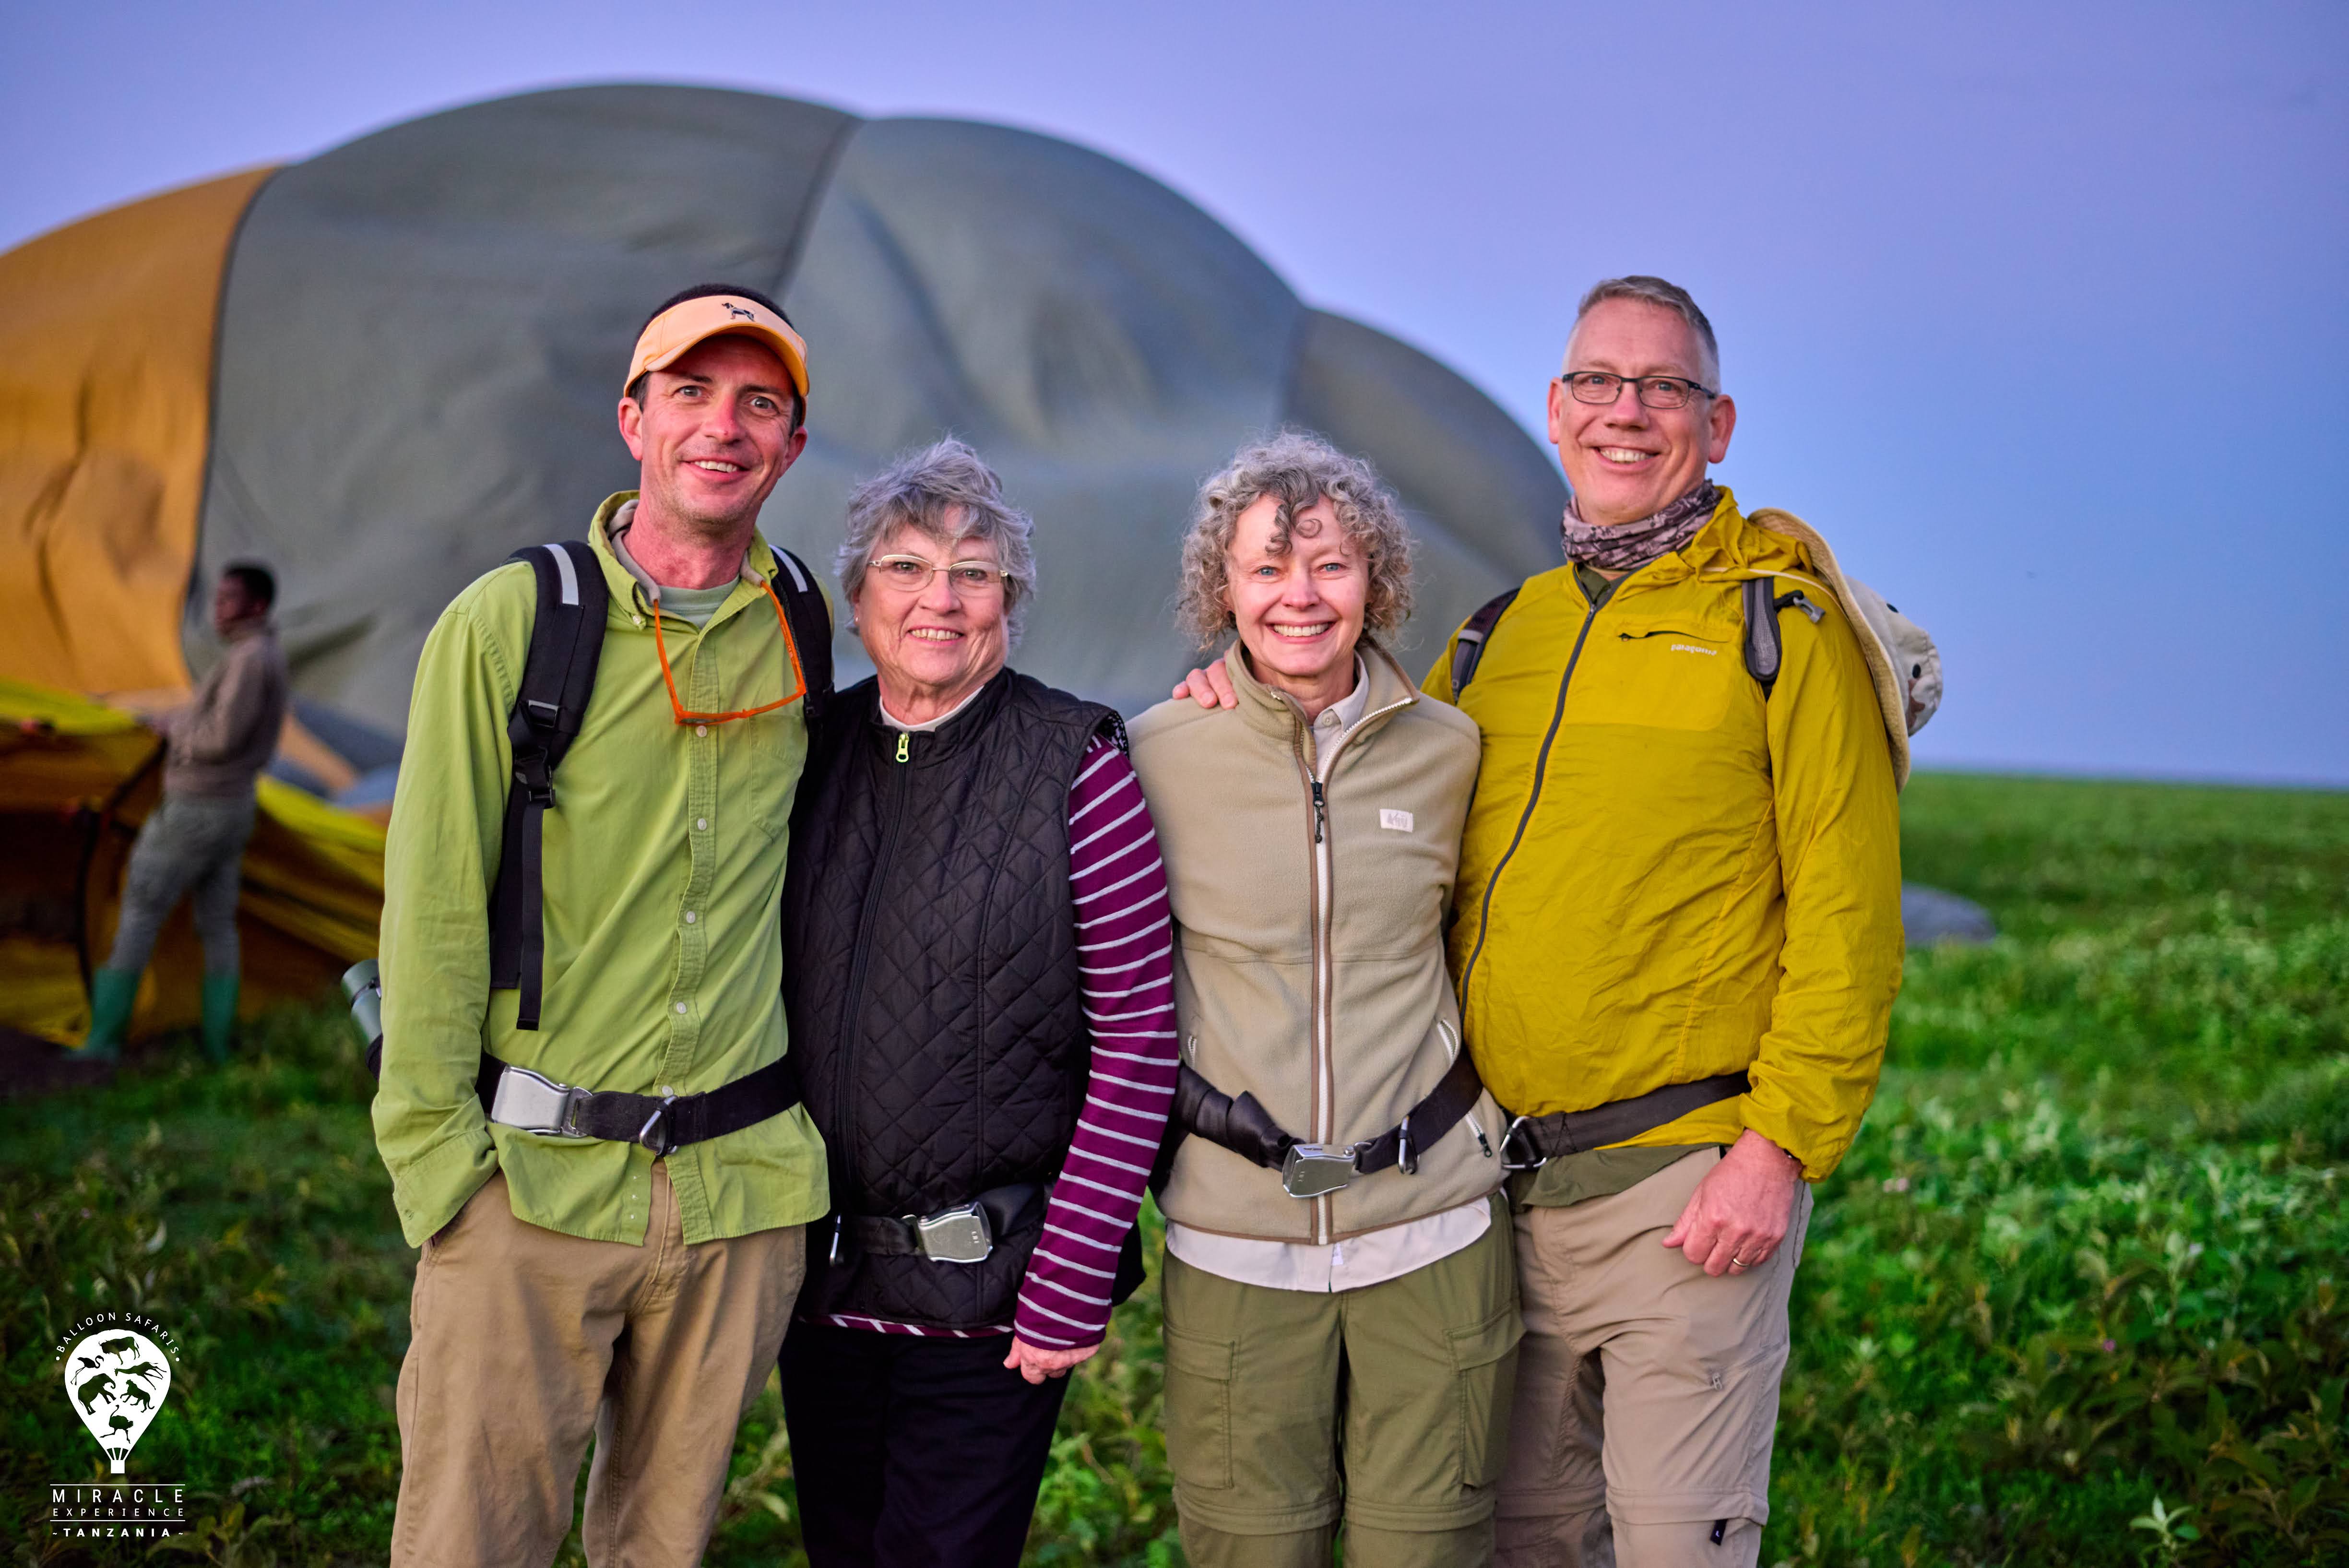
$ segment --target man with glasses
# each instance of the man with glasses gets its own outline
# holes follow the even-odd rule
[[[1874,1089],[1901,961],[1896,790],[1885,724],[1860,645],[1803,546],[1747,519],[1706,470],[1725,458],[1735,422],[1709,322],[1686,292],[1659,278],[1602,282],[1585,297],[1548,404],[1548,430],[1574,493],[1562,528],[1568,565],[1527,581],[1497,617],[1481,613],[1440,659],[1426,685],[1477,719],[1485,738],[1479,788],[1464,843],[1453,949],[1469,1041],[1488,1086],[1517,1119],[1508,1138],[1527,1327],[1496,1534],[1509,1565],[1754,1563],[1759,1550],[1793,1278],[1816,1182],[1841,1159]],[[1775,615],[1781,662],[1765,681],[1745,657],[1746,579],[1809,595]]]
[[[740,1416],[773,1366],[804,1268],[803,1226],[828,1208],[824,1155],[786,1057],[779,910],[792,805],[807,748],[806,680],[774,579],[797,569],[757,535],[759,508],[805,446],[806,349],[778,307],[752,289],[708,285],[671,298],[646,323],[624,382],[617,425],[642,477],[594,514],[587,545],[549,546],[545,566],[510,563],[474,582],[444,612],[421,653],[386,858],[382,1080],[373,1117],[405,1236],[422,1248],[397,1402],[404,1464],[391,1559],[434,1565],[548,1563],[569,1530],[579,1466],[595,1438],[582,1536],[589,1563],[692,1563],[707,1545]],[[551,774],[535,763],[525,689],[535,621],[602,600],[600,649],[587,652],[585,712],[565,706],[559,725],[576,729]],[[517,937],[522,960],[493,958],[511,877],[533,877],[539,909]],[[536,813],[520,857],[505,856],[514,792]]]
[[[1478,783],[1464,836],[1450,943],[1468,1044],[1485,1084],[1506,1110],[1526,1333],[1497,1510],[1498,1560],[1508,1566],[1754,1564],[1759,1551],[1792,1286],[1816,1183],[1843,1158],[1873,1093],[1900,970],[1898,813],[1887,713],[1857,639],[1806,544],[1747,517],[1707,470],[1726,457],[1735,421],[1710,323],[1687,292],[1660,278],[1602,281],[1585,296],[1548,400],[1548,432],[1574,493],[1561,526],[1567,561],[1482,608],[1450,640],[1423,685],[1477,720],[1484,740]],[[1765,585],[1759,609],[1774,665],[1748,650],[1749,582]]]

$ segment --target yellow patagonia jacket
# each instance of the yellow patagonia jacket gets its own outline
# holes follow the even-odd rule
[[[1748,523],[1725,488],[1716,513],[1689,545],[1620,579],[1595,611],[1568,565],[1528,579],[1493,632],[1460,704],[1483,734],[1478,785],[1464,833],[1449,952],[1471,1051],[1497,1101],[1516,1115],[1582,1110],[1673,1084],[1747,1069],[1753,1089],[1627,1141],[1626,1147],[1732,1142],[1749,1127],[1795,1155],[1814,1181],[1831,1172],[1852,1141],[1876,1085],[1902,960],[1897,794],[1884,721],[1868,669],[1833,595],[1812,577],[1807,547]],[[1782,612],[1783,668],[1768,698],[1744,665],[1741,581],[1786,572],[1825,614],[1816,623],[1795,607]],[[1448,701],[1454,635],[1423,685]]]

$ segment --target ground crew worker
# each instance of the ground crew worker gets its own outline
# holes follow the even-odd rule
[[[92,1022],[82,1052],[92,1060],[115,1059],[160,929],[183,895],[192,895],[192,911],[204,959],[201,997],[201,1037],[206,1055],[217,1064],[227,1056],[240,990],[240,953],[236,918],[243,853],[256,820],[255,781],[275,753],[288,702],[288,674],[269,616],[275,596],[274,576],[264,565],[242,561],[224,567],[212,592],[212,621],[225,649],[188,703],[148,721],[164,738],[163,795],[142,826],[129,858],[113,947],[104,965],[92,973]]]
[[[698,1563],[711,1531],[740,1417],[774,1365],[803,1268],[803,1226],[828,1204],[823,1144],[788,1080],[779,919],[792,804],[807,746],[801,660],[774,588],[784,565],[754,529],[761,503],[803,450],[807,367],[802,341],[771,301],[750,289],[712,285],[676,296],[647,321],[623,383],[619,432],[640,465],[640,489],[606,499],[588,526],[593,553],[500,566],[448,607],[423,648],[386,853],[382,1085],[372,1115],[405,1237],[422,1248],[397,1402],[404,1464],[390,1557],[398,1564],[546,1564],[566,1537],[583,1453],[596,1439],[581,1534],[591,1564]],[[544,917],[525,932],[523,974],[493,968],[492,898],[500,877],[535,618],[594,596],[589,572],[608,595],[591,696],[542,800],[536,872]]]
[[[1706,472],[1726,456],[1735,420],[1710,324],[1687,292],[1660,278],[1602,281],[1586,296],[1548,399],[1548,431],[1574,493],[1562,527],[1568,564],[1526,581],[1496,618],[1482,611],[1444,649],[1423,684],[1478,722],[1484,752],[1463,844],[1451,949],[1468,1042],[1482,1077],[1506,1111],[1526,1333],[1495,1532],[1504,1565],[1754,1564],[1759,1551],[1793,1279],[1816,1182],[1847,1150],[1876,1084],[1902,958],[1896,784],[1885,712],[1854,629],[1805,545],[1750,521]],[[1771,581],[1783,647],[1767,686],[1748,665],[1746,580]]]

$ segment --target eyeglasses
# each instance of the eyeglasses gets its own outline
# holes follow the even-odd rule
[[[1576,400],[1593,405],[1609,405],[1616,402],[1626,381],[1635,388],[1639,403],[1651,409],[1671,410],[1685,407],[1693,395],[1716,396],[1718,392],[1692,380],[1670,376],[1627,378],[1603,371],[1569,372],[1559,378]]]
[[[1009,574],[994,563],[981,560],[963,560],[939,565],[918,556],[901,554],[874,557],[865,568],[875,579],[895,590],[914,594],[926,589],[938,573],[946,573],[949,583],[957,592],[975,596],[1000,592]]]
[[[788,619],[770,581],[760,583],[776,611],[779,628],[792,667],[793,689],[782,699],[753,709],[723,712],[698,712],[685,709],[679,697],[662,635],[662,618],[657,596],[652,601],[653,621],[658,659],[678,726],[719,724],[771,711],[801,699],[806,692],[806,683],[796,645],[791,635]]]

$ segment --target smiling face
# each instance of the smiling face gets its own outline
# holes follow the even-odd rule
[[[898,587],[870,566],[847,588],[857,632],[877,672],[884,703],[898,717],[918,723],[947,711],[1000,671],[1008,659],[1009,636],[1006,593],[999,576],[985,590],[957,587],[946,572],[932,573],[918,587]],[[950,548],[912,524],[898,524],[875,543],[871,558],[910,555],[941,566],[953,562],[1000,563],[994,542],[976,535],[960,537]]]
[[[1238,515],[1227,554],[1226,597],[1257,679],[1300,698],[1311,715],[1352,690],[1354,653],[1362,630],[1370,586],[1369,564],[1358,541],[1347,536],[1330,501],[1324,496],[1295,513],[1285,545],[1276,535],[1279,497],[1262,494]]]
[[[1548,392],[1548,434],[1575,493],[1577,512],[1585,522],[1607,526],[1649,518],[1702,482],[1709,464],[1724,461],[1736,417],[1729,397],[1696,395],[1683,408],[1662,410],[1645,407],[1627,381],[1611,405],[1578,402],[1555,379]],[[1596,305],[1580,319],[1569,340],[1565,365],[1569,371],[1600,370],[1629,378],[1668,374],[1709,386],[1708,371],[1694,328],[1675,311],[1643,300],[1610,297]]]
[[[646,375],[642,406],[630,397],[619,403],[620,431],[641,468],[638,521],[709,539],[724,539],[754,524],[761,505],[806,443],[805,430],[794,427],[795,393],[787,371],[775,352],[751,338],[723,335],[701,341],[667,369]]]

